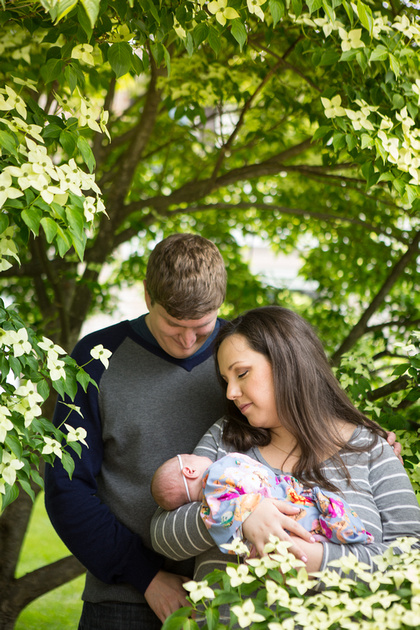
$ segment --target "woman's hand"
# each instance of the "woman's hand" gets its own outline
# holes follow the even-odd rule
[[[299,548],[303,550],[307,558],[306,567],[306,571],[310,574],[320,570],[322,562],[323,556],[323,546],[321,542],[309,543],[304,540],[297,538],[292,534],[290,537],[292,541],[299,545]]]
[[[245,538],[254,545],[258,556],[264,556],[264,547],[269,541],[270,534],[280,539],[293,543],[289,550],[297,558],[307,563],[307,551],[301,546],[301,541],[307,541],[308,546],[313,545],[315,541],[311,534],[300,525],[292,516],[299,513],[300,509],[289,502],[267,498],[262,500],[250,515],[246,519],[243,524],[243,533]]]
[[[401,452],[402,448],[400,443],[396,441],[396,434],[393,432],[387,432],[387,441],[389,445],[393,448],[395,454],[398,458],[402,464],[404,464],[403,460],[401,456]]]

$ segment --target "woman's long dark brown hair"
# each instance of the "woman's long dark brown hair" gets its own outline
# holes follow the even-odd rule
[[[331,369],[321,343],[311,326],[302,317],[290,310],[279,306],[268,306],[251,310],[224,325],[218,334],[215,343],[216,369],[221,386],[226,390],[226,383],[221,376],[217,363],[217,353],[224,340],[235,334],[243,336],[251,349],[264,355],[272,365],[277,412],[282,424],[295,438],[301,454],[293,473],[299,479],[311,485],[321,485],[324,489],[334,491],[338,489],[324,476],[321,467],[326,453],[330,453],[332,445],[336,453],[330,457],[343,470],[348,481],[349,474],[339,454],[341,449],[353,452],[363,452],[367,447],[348,444],[338,433],[337,418],[358,426],[365,426],[372,432],[371,449],[376,444],[379,436],[386,437],[386,433],[381,427],[358,410],[352,403],[340,386]],[[251,426],[232,401],[227,401],[227,418],[223,438],[237,450],[244,452],[255,446],[265,446],[271,442],[270,430]]]

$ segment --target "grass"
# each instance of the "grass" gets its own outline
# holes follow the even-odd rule
[[[22,611],[15,626],[15,630],[76,630],[77,628],[82,606],[81,598],[84,582],[84,575],[60,587],[35,600]],[[68,551],[53,529],[44,508],[44,497],[41,493],[37,498],[21,554],[17,572],[19,576],[45,565],[67,555]]]

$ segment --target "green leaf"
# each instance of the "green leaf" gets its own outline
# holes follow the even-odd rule
[[[70,479],[71,479],[75,468],[75,463],[71,455],[64,451],[62,454],[62,459],[61,459],[63,467],[66,471],[67,472]]]
[[[359,0],[358,0],[357,5],[357,12],[361,23],[364,27],[368,31],[370,35],[372,35],[373,29],[373,18],[371,9],[369,7]]]
[[[27,480],[20,478],[19,479],[19,483],[23,490],[31,497],[32,501],[36,500],[35,499],[35,493],[30,484]]]
[[[48,383],[44,380],[42,380],[37,382],[37,390],[38,392],[43,398],[45,400],[48,398],[49,394],[49,390]]]
[[[31,467],[30,473],[31,477],[36,484],[42,489],[44,489],[44,482],[43,478],[39,473],[38,471],[32,468]]]
[[[72,244],[70,237],[65,233],[61,226],[57,225],[57,231],[56,242],[60,257],[63,257],[70,248]]]
[[[333,136],[333,145],[335,150],[337,151],[345,147],[346,145],[345,134],[343,133],[335,133]]]
[[[71,157],[74,155],[77,145],[77,135],[73,133],[67,129],[66,129],[61,132],[59,137],[59,141],[61,145],[69,157]]]
[[[393,186],[398,193],[401,197],[405,194],[405,189],[406,185],[404,181],[399,178],[397,178],[392,181]]]
[[[361,148],[364,149],[367,147],[370,147],[374,145],[374,140],[372,137],[365,133],[364,132],[361,136]]]
[[[77,146],[80,152],[82,157],[90,172],[91,173],[94,171],[96,164],[95,158],[91,148],[88,142],[85,137],[79,136],[77,140]]]
[[[209,31],[209,28],[205,22],[200,22],[202,23],[197,24],[193,31],[192,35],[194,40],[195,47],[198,48],[201,43],[207,39]]]
[[[292,6],[292,11],[296,17],[299,17],[301,15],[302,11],[302,0],[292,0],[291,4]]]
[[[416,186],[411,185],[407,184],[405,190],[407,197],[408,202],[410,206],[411,207],[414,201],[418,198],[419,198],[419,188]]]
[[[22,445],[20,441],[17,437],[13,436],[9,434],[7,434],[5,439],[5,443],[12,452],[18,459],[22,459],[23,449]]]
[[[177,611],[167,618],[162,626],[162,630],[183,630],[185,624],[188,620],[191,612],[191,608],[184,607],[184,608]]]
[[[187,34],[185,40],[185,47],[189,56],[193,56],[192,55],[194,51],[194,41],[192,36],[190,32],[187,32]]]
[[[55,221],[49,217],[43,217],[40,222],[40,223],[44,230],[46,237],[48,243],[51,243],[54,239],[56,235],[57,231],[57,225]]]
[[[356,147],[357,143],[357,138],[354,136],[350,134],[346,134],[346,140],[347,146],[349,151],[353,150]]]
[[[84,234],[80,236],[71,232],[71,236],[72,244],[81,262],[83,259],[86,243],[86,239],[87,241],[85,234]]]
[[[341,3],[346,12],[350,22],[351,26],[353,26],[354,22],[354,16],[353,9],[351,3],[347,2],[347,0],[343,0],[342,3]]]
[[[10,504],[15,501],[19,494],[19,490],[16,483],[12,488],[7,483],[5,489],[5,493],[0,495],[0,503],[2,511]]]
[[[331,127],[327,126],[320,126],[315,132],[312,140],[315,141],[324,137],[327,133],[331,132]]]
[[[63,63],[61,59],[52,58],[47,61],[47,63],[40,67],[40,71],[41,75],[46,83],[50,83],[59,78],[62,73],[63,69]]]
[[[318,65],[323,66],[333,65],[335,64],[339,61],[340,57],[340,53],[334,50],[329,49],[323,53],[319,62]]]
[[[402,375],[407,372],[407,371],[410,367],[410,363],[403,363],[395,367],[392,373],[394,375],[398,375],[398,376]]]
[[[22,218],[25,223],[36,236],[39,236],[39,231],[40,223],[42,216],[42,211],[34,205],[28,209],[24,209],[21,214]]]
[[[143,62],[137,54],[133,53],[131,58],[132,64],[132,68],[134,71],[136,75],[140,75],[144,70],[144,66]]]
[[[357,50],[355,49],[350,49],[352,50],[345,51],[342,53],[339,61],[351,61],[355,59],[357,54]]]
[[[56,124],[52,123],[47,125],[44,129],[42,133],[42,135],[44,139],[51,138],[58,138],[63,129],[63,128]]]
[[[404,107],[405,103],[405,99],[400,94],[396,93],[394,93],[392,99],[393,105],[393,109],[401,110]]]
[[[131,69],[132,63],[132,53],[130,45],[126,42],[119,42],[112,44],[108,51],[108,60],[117,79],[118,78],[126,74]]]
[[[18,143],[15,137],[11,134],[5,131],[0,130],[0,147],[10,153],[16,157],[18,157],[17,150]]]
[[[157,65],[158,66],[160,66],[164,58],[164,56],[163,45],[160,43],[156,43],[151,45],[151,49],[153,57],[154,58]]]
[[[309,9],[309,13],[311,14],[321,8],[323,4],[322,0],[306,0],[306,3]]]
[[[219,619],[219,610],[216,608],[210,607],[206,609],[205,613],[207,624],[208,630],[216,630]]]
[[[4,213],[1,213],[0,216],[0,234],[1,234],[6,230],[9,225],[9,222],[8,215]]]
[[[83,215],[80,210],[72,206],[67,206],[65,210],[67,219],[69,226],[70,230],[76,235],[80,237],[83,235],[85,224]]]
[[[389,53],[388,49],[384,46],[382,45],[378,45],[372,52],[370,56],[369,61],[385,61],[388,57]]]
[[[71,442],[67,445],[79,456],[79,458],[81,457],[82,449],[82,445],[78,442]]]
[[[270,0],[269,3],[269,8],[272,16],[273,22],[273,27],[275,27],[277,23],[281,20],[285,13],[285,10],[284,3],[277,0]]]
[[[208,40],[209,44],[212,49],[216,55],[217,56],[220,50],[221,46],[220,36],[218,31],[212,26],[211,25],[209,29]]]
[[[400,72],[400,65],[395,56],[390,53],[389,55],[389,59],[391,67],[392,70],[396,78],[399,76]]]
[[[89,41],[92,35],[94,25],[98,14],[99,6],[99,1],[96,10],[96,15],[94,9],[91,17],[88,12],[88,8],[85,6],[89,4],[90,5],[94,3],[81,0],[81,5],[78,6],[77,15],[78,21],[85,33],[87,37],[87,41]]]
[[[91,378],[87,372],[86,372],[82,369],[80,369],[77,373],[76,378],[79,383],[82,387],[85,392],[87,391],[87,388],[90,382],[91,382]]]
[[[55,17],[51,10],[50,11],[51,15],[57,22],[67,15],[77,4],[77,0],[60,0],[60,2],[54,3],[53,8],[54,6],[55,12]]]
[[[244,45],[247,40],[247,35],[245,27],[243,23],[238,19],[236,19],[231,22],[231,32],[233,36],[238,43],[242,52],[243,45]]]
[[[74,70],[73,66],[70,62],[66,67],[64,73],[65,78],[70,89],[71,94],[75,90],[78,84],[78,73]]]

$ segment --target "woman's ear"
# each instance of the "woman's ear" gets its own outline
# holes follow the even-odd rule
[[[197,470],[190,466],[184,466],[182,470],[182,474],[187,478],[190,479],[196,479],[199,475],[198,471]]]

